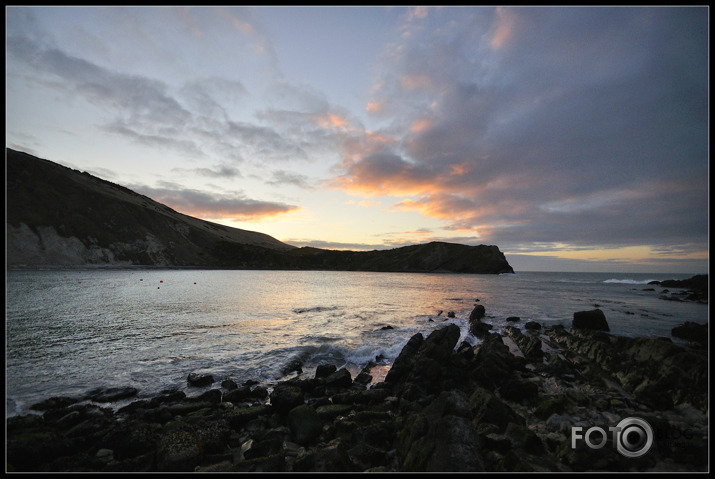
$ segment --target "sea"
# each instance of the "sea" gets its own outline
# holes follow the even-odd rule
[[[349,369],[354,377],[367,365],[375,364],[373,371],[385,373],[410,338],[418,332],[426,336],[432,331],[451,323],[461,327],[461,340],[476,346],[480,341],[468,331],[468,315],[478,303],[486,308],[486,321],[499,333],[508,324],[522,329],[527,321],[536,321],[547,327],[559,324],[570,327],[574,312],[599,308],[603,310],[613,334],[643,337],[671,337],[671,328],[688,321],[708,323],[708,305],[659,299],[664,288],[648,284],[652,280],[685,279],[693,275],[657,274],[522,272],[498,275],[299,271],[86,268],[82,269],[10,270],[6,272],[6,417],[32,412],[29,406],[54,396],[82,398],[96,388],[133,387],[139,390],[137,397],[109,405],[115,409],[132,400],[152,397],[166,390],[181,390],[194,397],[208,390],[187,385],[189,373],[212,374],[216,380],[214,388],[227,378],[239,384],[252,380],[270,388],[278,382],[298,375],[312,378],[318,365],[329,364]],[[302,366],[300,374],[287,367],[297,360]],[[520,317],[518,322],[507,322],[507,317]]]

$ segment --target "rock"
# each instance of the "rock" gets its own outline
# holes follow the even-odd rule
[[[449,319],[450,318],[455,318],[455,312],[453,311],[449,311],[447,315]]]
[[[30,408],[32,410],[41,411],[45,411],[53,409],[64,408],[70,405],[77,403],[78,399],[66,397],[53,397],[48,399],[32,405]]]
[[[229,391],[239,388],[236,382],[230,379],[228,379],[221,382],[221,386]]]
[[[591,311],[585,311],[575,312],[572,324],[572,328],[608,331],[610,330],[603,311],[599,309],[596,309]]]
[[[162,435],[159,441],[157,449],[157,467],[160,471],[173,472],[193,472],[196,466],[198,466],[203,455],[202,446],[197,435],[185,430],[175,430]]]
[[[208,374],[190,373],[187,378],[187,383],[188,381],[189,386],[196,387],[200,387],[212,385],[214,381],[213,375]]]
[[[92,391],[85,397],[88,399],[95,402],[112,402],[131,397],[136,396],[138,392],[137,388],[129,387],[117,387],[113,388],[100,388]]]
[[[525,329],[530,330],[539,330],[542,328],[541,327],[540,323],[532,321],[530,321],[525,324]]]
[[[293,372],[302,373],[302,361],[298,358],[291,358],[281,370],[281,373],[285,375],[289,374]]]
[[[330,364],[320,364],[316,369],[315,378],[326,378],[331,374],[337,371],[337,366]]]
[[[424,338],[421,333],[414,334],[403,348],[385,377],[385,383],[398,384],[403,381],[407,374],[412,370],[414,363],[416,354],[424,340]]]
[[[671,334],[675,337],[687,340],[703,346],[707,345],[708,339],[708,324],[700,324],[688,321],[683,324],[672,329]]]
[[[231,402],[235,404],[246,400],[251,397],[251,388],[248,386],[241,386],[229,391],[223,395],[223,401]]]
[[[338,388],[349,388],[352,384],[352,378],[350,373],[346,368],[341,368],[341,369],[331,374],[325,378],[325,387]]]
[[[407,472],[478,472],[485,471],[479,448],[478,432],[472,423],[471,409],[467,397],[459,391],[444,391],[422,412],[411,415],[406,420],[399,438],[399,451],[402,462],[401,470]]]
[[[477,305],[472,311],[469,316],[469,321],[482,319],[485,315],[485,307],[482,305]]]
[[[538,387],[535,383],[512,378],[499,388],[499,392],[502,398],[516,402],[527,402],[537,398],[539,392]]]
[[[295,407],[304,403],[304,393],[298,386],[292,385],[286,382],[278,383],[270,394],[271,405],[276,412],[280,414],[286,414]]]
[[[322,430],[322,423],[316,410],[312,407],[304,404],[291,409],[288,415],[288,425],[295,440],[299,444],[305,446],[317,439]]]
[[[509,316],[511,317],[507,317],[506,320],[508,322],[517,322],[521,320],[521,318],[516,316]]]
[[[524,424],[524,419],[518,414],[507,404],[498,398],[494,393],[483,387],[476,387],[469,398],[469,403],[473,413],[474,422],[477,426],[478,430],[503,433],[509,423]]]

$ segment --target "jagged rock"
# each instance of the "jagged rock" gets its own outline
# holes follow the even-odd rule
[[[444,391],[422,412],[409,416],[400,434],[400,441],[399,451],[402,458],[402,470],[413,472],[483,472],[484,467],[479,448],[479,439],[477,431],[472,422],[472,415],[468,399],[460,391]]]
[[[424,340],[424,338],[420,332],[411,337],[398,356],[394,361],[392,366],[385,377],[385,382],[387,383],[396,385],[400,383],[404,378],[412,369],[416,354]]]
[[[469,316],[469,321],[482,319],[485,315],[485,307],[482,305],[477,305],[472,311]]]

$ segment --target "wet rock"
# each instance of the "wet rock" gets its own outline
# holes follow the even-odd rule
[[[414,364],[416,354],[423,342],[424,338],[421,333],[414,334],[401,351],[386,376],[385,381],[386,383],[395,384],[399,384],[412,369]]]
[[[270,394],[270,401],[273,408],[278,414],[286,414],[295,407],[304,403],[304,394],[300,387],[285,382],[277,384]]]
[[[214,380],[213,376],[209,374],[190,373],[187,378],[188,385],[194,387],[199,387],[208,386],[213,384]]]
[[[476,305],[471,312],[469,316],[469,321],[482,319],[485,315],[485,307],[482,305]]]
[[[349,388],[352,384],[352,377],[349,371],[344,368],[342,368],[331,374],[325,378],[325,387],[336,388]]]
[[[320,364],[316,369],[315,378],[325,378],[337,371],[337,366],[330,364]]]
[[[603,311],[599,309],[596,309],[591,311],[585,311],[575,312],[573,317],[572,328],[608,331],[610,330]]]
[[[541,330],[541,324],[537,322],[532,321],[528,321],[530,322],[525,323],[525,329],[530,330]]]
[[[509,316],[511,317],[507,317],[506,320],[508,322],[517,322],[521,320],[521,318],[517,316]]]
[[[30,408],[31,410],[42,411],[46,411],[51,409],[64,408],[70,405],[77,403],[78,399],[66,397],[53,397],[48,399],[32,405]]]
[[[303,371],[302,366],[302,360],[298,358],[293,358],[287,362],[281,370],[281,374],[285,375],[289,374],[293,372],[301,373]]]
[[[229,391],[236,389],[238,387],[237,383],[234,380],[228,379],[221,382],[221,386]]]

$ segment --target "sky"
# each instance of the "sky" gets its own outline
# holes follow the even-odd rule
[[[6,147],[29,153],[128,187],[185,214],[234,227],[265,233],[291,245],[354,250],[384,249],[433,241],[498,245],[516,271],[562,271],[707,273],[709,268],[709,7],[6,7]]]

